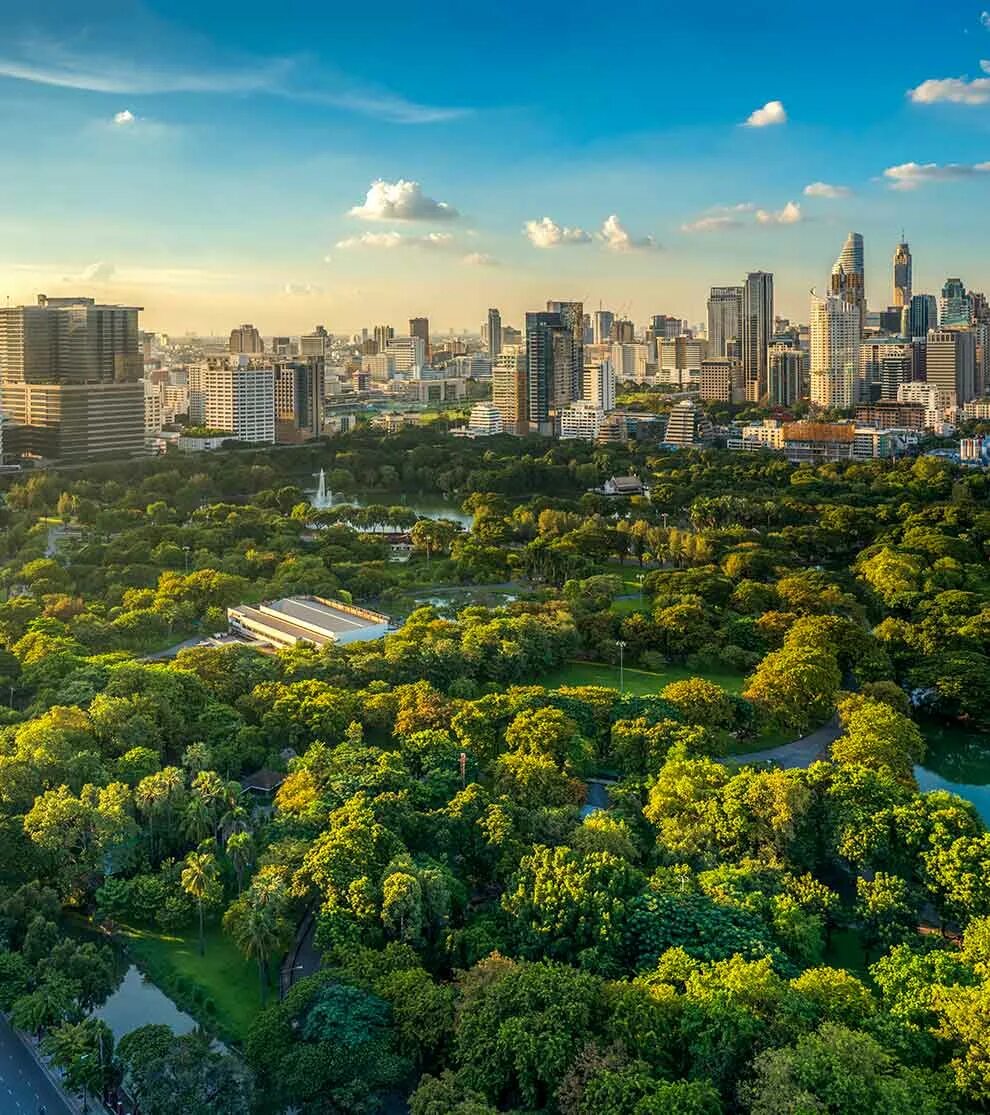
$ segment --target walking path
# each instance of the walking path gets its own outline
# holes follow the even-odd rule
[[[831,744],[838,738],[841,733],[837,717],[833,717],[826,725],[793,742],[772,748],[745,754],[729,756],[723,760],[726,764],[745,765],[758,762],[773,762],[783,769],[806,768],[818,759],[827,756]]]
[[[37,1115],[43,1106],[49,1115],[69,1115],[78,1111],[78,1106],[70,1106],[61,1091],[54,1085],[50,1076],[41,1066],[6,1019],[0,1015],[0,1111],[10,1115]]]

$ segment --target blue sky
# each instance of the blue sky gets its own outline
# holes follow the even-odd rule
[[[808,288],[823,282],[849,228],[865,233],[870,305],[888,302],[890,255],[903,225],[915,256],[915,289],[935,291],[949,273],[976,289],[990,289],[990,13],[956,0],[846,10],[790,4],[532,4],[330,5],[290,0],[279,5],[175,0],[166,6],[95,0],[82,8],[55,0],[40,10],[8,13],[0,53],[0,293],[19,301],[68,289],[143,305],[148,328],[225,332],[239,320],[254,320],[265,333],[300,331],[319,321],[338,333],[425,312],[436,327],[477,327],[488,305],[500,305],[508,322],[550,297],[604,304],[641,320],[661,311],[700,320],[708,286],[738,282],[748,269],[775,271],[779,312],[806,320]]]

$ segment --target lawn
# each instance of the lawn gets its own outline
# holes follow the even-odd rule
[[[624,690],[634,695],[654,695],[669,683],[696,676],[700,676],[724,687],[730,693],[740,693],[745,675],[738,674],[695,671],[679,666],[669,666],[662,672],[652,672],[628,668],[624,670]],[[602,663],[570,662],[534,680],[547,688],[588,685],[619,687],[619,669],[617,665],[609,665]]]
[[[199,956],[197,932],[174,935],[121,926],[118,930],[129,952],[143,973],[180,1007],[227,1038],[242,1041],[261,1006],[258,970],[254,962],[247,961],[217,926],[207,930],[205,956]],[[273,978],[268,992],[270,1002],[277,994],[277,981]],[[212,1013],[205,1005],[211,1001],[215,1007]]]

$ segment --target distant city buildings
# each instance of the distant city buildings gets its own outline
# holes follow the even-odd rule
[[[264,342],[258,329],[252,324],[244,324],[231,331],[229,343],[229,351],[232,355],[247,354],[261,354],[265,352]]]

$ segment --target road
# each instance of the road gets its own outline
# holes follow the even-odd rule
[[[0,1016],[0,1110],[6,1115],[38,1115],[41,1105],[45,1107],[47,1115],[72,1115],[72,1111],[27,1050],[6,1019]]]
[[[784,769],[808,768],[816,759],[826,756],[831,745],[841,735],[837,718],[833,717],[827,724],[806,736],[791,743],[768,749],[751,753],[726,757],[723,762],[741,765],[764,761],[773,762]]]

